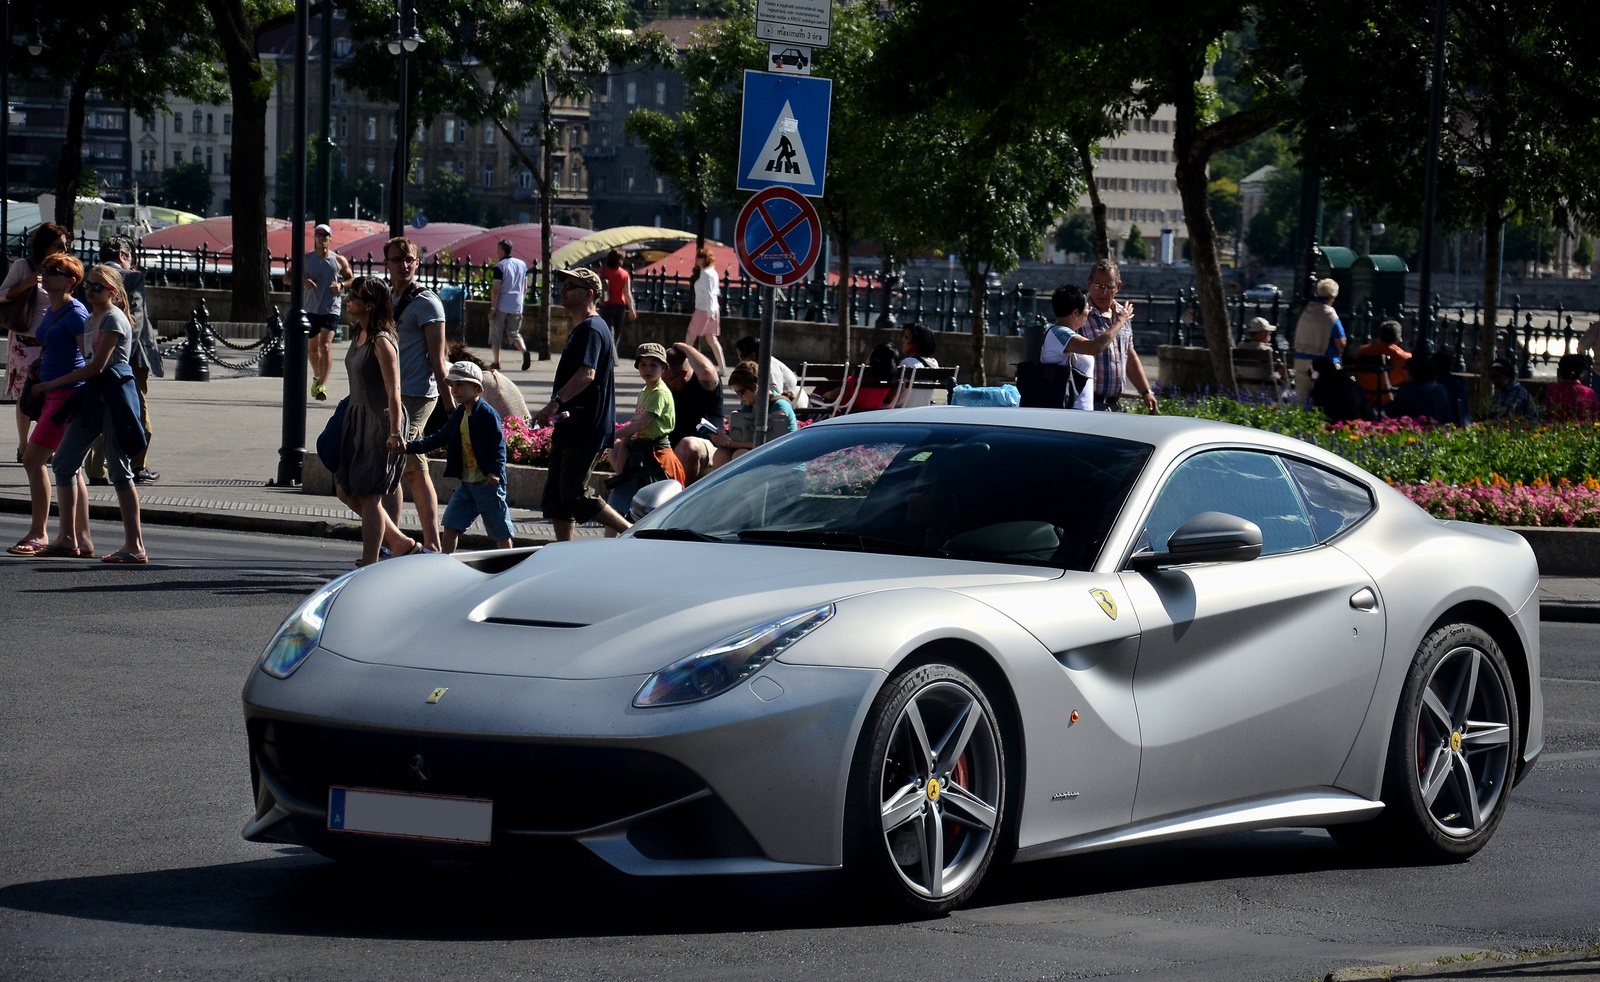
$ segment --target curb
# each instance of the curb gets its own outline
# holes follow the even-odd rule
[[[1567,979],[1592,978],[1600,973],[1600,959],[1592,948],[1588,951],[1549,956],[1523,957],[1495,952],[1478,952],[1456,961],[1418,965],[1398,965],[1342,969],[1324,975],[1324,982],[1364,982],[1368,980],[1452,979],[1459,980],[1486,979]]]
[[[159,506],[140,509],[141,523],[148,524],[323,538],[361,542],[360,522],[341,522],[318,519],[276,518],[220,512],[194,512]],[[101,503],[90,503],[90,519],[120,523],[122,515],[118,506]],[[460,536],[459,547],[463,549],[494,549],[494,542],[486,534],[470,533]],[[0,513],[31,514],[31,503],[25,500],[0,495]],[[546,545],[553,540],[543,538],[513,537],[515,547]],[[52,501],[51,514],[58,517],[57,505]],[[402,530],[419,535],[421,529],[409,528]]]
[[[1593,623],[1600,623],[1600,604],[1588,604],[1564,602],[1540,602],[1540,622]]]

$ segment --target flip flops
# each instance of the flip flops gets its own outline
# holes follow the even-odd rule
[[[45,540],[23,540],[8,548],[7,552],[14,555],[30,557],[36,557],[49,545]]]
[[[117,552],[104,557],[101,561],[108,564],[121,565],[143,565],[148,563],[148,556],[137,555],[126,552]]]
[[[83,558],[87,559],[96,557],[93,550],[81,550],[51,543],[33,554],[40,558]]]

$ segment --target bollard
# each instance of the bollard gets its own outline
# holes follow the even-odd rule
[[[201,340],[202,328],[198,313],[193,313],[186,327],[186,341],[178,353],[175,377],[177,381],[193,381],[204,382],[209,381],[209,369],[205,349]]]
[[[284,374],[284,348],[283,325],[277,308],[273,306],[266,327],[270,335],[260,363],[259,376],[264,377],[282,378]]]
[[[198,302],[193,314],[199,323],[201,341],[207,350],[214,352],[215,344],[209,320],[209,309],[203,297]]]

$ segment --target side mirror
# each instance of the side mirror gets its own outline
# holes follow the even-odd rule
[[[1243,562],[1258,558],[1262,550],[1262,533],[1257,525],[1239,517],[1219,512],[1211,511],[1198,514],[1179,527],[1169,538],[1166,552],[1159,553],[1144,548],[1132,555],[1129,564],[1135,570],[1146,571],[1187,564],[1221,562]]]
[[[682,486],[675,479],[656,482],[641,488],[631,500],[629,517],[631,521],[636,522],[668,502],[684,490]]]

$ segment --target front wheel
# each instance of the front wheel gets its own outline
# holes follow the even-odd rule
[[[941,914],[956,907],[976,891],[993,858],[1004,824],[1008,796],[1004,739],[993,709],[979,684],[952,665],[930,664],[910,668],[891,679],[876,699],[854,760],[847,813],[850,866],[871,884],[921,914]]]
[[[1496,641],[1476,624],[1456,623],[1433,630],[1419,648],[1406,682],[1392,734],[1384,783],[1385,812],[1375,824],[1342,828],[1335,838],[1350,845],[1377,846],[1439,863],[1467,860],[1485,845],[1503,817],[1516,767],[1520,737],[1518,708],[1508,662]]]

